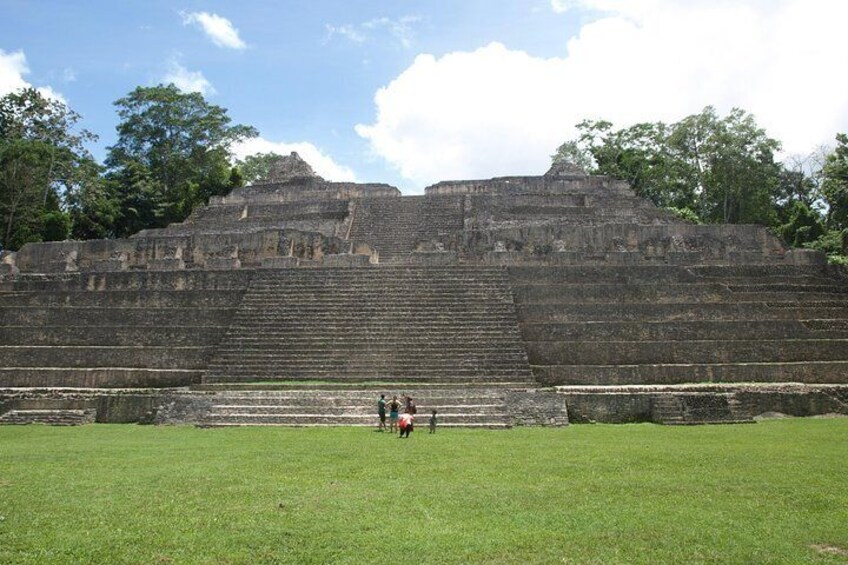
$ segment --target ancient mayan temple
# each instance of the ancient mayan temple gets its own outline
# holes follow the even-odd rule
[[[378,394],[412,394],[422,414],[436,407],[445,426],[562,425],[570,421],[691,423],[748,421],[766,411],[802,415],[848,411],[848,273],[827,264],[818,252],[787,249],[763,227],[691,225],[637,197],[625,183],[559,166],[542,176],[437,183],[422,196],[405,196],[389,185],[326,182],[293,153],[266,181],[214,199],[181,224],[141,232],[128,239],[31,244],[3,257],[0,296],[0,422],[183,422],[201,425],[375,425],[374,405]]]

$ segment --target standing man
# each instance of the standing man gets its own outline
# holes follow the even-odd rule
[[[379,420],[378,431],[383,432],[386,428],[386,404],[385,395],[381,394],[380,398],[377,403],[378,413]]]

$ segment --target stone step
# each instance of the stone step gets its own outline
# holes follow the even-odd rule
[[[114,346],[109,347],[95,346],[0,346],[0,367],[35,367],[94,368],[113,367],[163,369],[192,369],[201,370],[205,368],[212,351],[207,347],[136,347]]]
[[[669,304],[559,305],[553,307],[546,305],[517,305],[516,309],[520,323],[528,323],[594,321],[648,321],[683,320],[790,320],[816,318],[821,319],[848,319],[848,305],[842,305],[830,302],[813,302],[803,306],[767,303]]]
[[[731,302],[735,301],[750,302],[804,302],[812,300],[848,300],[848,286],[834,285],[769,285],[759,284],[746,287],[739,285],[732,286],[714,283],[690,283],[692,284],[660,285],[639,284],[635,285],[526,285],[514,287],[515,301],[520,304],[574,304],[597,303],[631,303],[645,301],[656,303]]]
[[[485,367],[497,373],[512,372],[524,366],[526,359],[522,353],[503,358],[493,354],[486,356],[467,357],[460,355],[426,358],[409,357],[405,351],[392,357],[385,355],[351,355],[337,354],[333,356],[323,352],[295,357],[267,355],[241,356],[229,352],[216,357],[209,365],[210,371],[220,366],[232,371],[260,370],[264,372],[277,371],[282,372],[291,371],[332,370],[336,369],[349,371],[358,369],[363,370],[373,366],[378,371],[409,371],[417,368],[430,370],[439,369],[443,372],[455,370],[480,370]]]
[[[174,308],[164,309],[83,307],[79,308],[23,307],[2,306],[0,310],[0,325],[10,326],[25,325],[72,326],[112,326],[117,325],[152,326],[197,326],[222,325],[232,319],[233,308]]]
[[[181,290],[133,291],[97,291],[78,290],[74,291],[38,292],[14,292],[0,293],[0,305],[5,306],[94,307],[150,308],[195,307],[235,307],[240,301],[243,291],[239,290],[230,290],[218,291],[214,290],[192,291]]]
[[[139,326],[90,326],[84,329],[78,326],[0,326],[0,343],[7,345],[28,345],[51,346],[55,345],[78,346],[147,346],[208,347],[217,344],[227,329],[225,326],[175,326],[171,327]]]
[[[377,427],[377,415],[322,414],[289,414],[283,415],[244,413],[224,414],[209,413],[204,416],[200,425],[228,423],[247,424],[266,424],[310,426],[319,425],[342,426],[371,425]],[[439,417],[439,426],[450,427],[455,424],[460,424],[481,426],[498,425],[509,426],[509,416],[503,415],[468,414],[470,415],[455,415]],[[416,419],[416,428],[419,430],[427,428],[427,420],[419,415]]]
[[[313,394],[264,396],[253,391],[246,391],[239,396],[216,393],[212,400],[211,409],[221,413],[238,413],[245,412],[274,414],[297,413],[310,414],[343,413],[372,416],[377,413],[377,395],[341,394],[331,391],[316,390]],[[415,401],[419,416],[430,413],[434,409],[440,413],[453,413],[502,414],[505,409],[503,394],[483,396],[475,395],[434,396],[423,393],[416,396],[410,395]],[[387,396],[387,412],[391,398]],[[402,405],[400,412],[405,412]]]
[[[93,388],[118,388],[177,387],[200,383],[203,371],[193,369],[159,369],[112,367],[88,368],[58,367],[2,367],[0,371],[0,383],[7,387],[70,387]]]
[[[467,382],[439,383],[417,383],[413,384],[395,381],[375,382],[348,382],[336,383],[304,380],[293,382],[284,382],[257,384],[241,383],[200,384],[191,386],[192,391],[215,392],[217,398],[276,397],[295,398],[306,397],[313,398],[319,395],[333,395],[350,396],[375,402],[381,393],[388,398],[395,396],[401,397],[408,394],[416,398],[423,396],[430,398],[456,398],[461,394],[468,398],[473,392],[473,398],[502,397],[504,393],[514,389],[522,390],[531,384],[526,381],[500,382],[491,384]]]
[[[402,305],[386,304],[381,307],[377,304],[351,304],[347,305],[331,304],[305,304],[293,305],[289,308],[278,305],[271,308],[254,307],[250,305],[246,305],[239,310],[238,316],[242,318],[277,319],[296,319],[302,316],[308,316],[319,315],[325,317],[337,315],[352,316],[374,316],[388,313],[403,315],[413,315],[427,319],[438,319],[454,313],[477,317],[489,317],[498,319],[514,315],[514,311],[507,305],[463,303],[465,304],[432,306],[424,305]],[[845,309],[848,310],[848,302]]]
[[[213,405],[210,410],[209,415],[226,416],[240,414],[271,415],[278,416],[301,415],[316,415],[325,416],[329,414],[342,414],[346,416],[374,419],[376,415],[376,409],[369,403],[360,405],[350,404],[331,404],[317,406],[299,405]],[[429,417],[433,409],[436,409],[439,417],[443,416],[448,418],[474,416],[506,416],[505,405],[452,405],[438,406],[431,404],[420,404],[418,408],[417,418]]]
[[[21,425],[38,423],[39,424],[62,426],[80,425],[94,423],[96,416],[96,410],[90,409],[83,410],[69,409],[42,409],[34,410],[12,410],[0,415],[0,425]]]
[[[286,292],[286,305],[292,307],[321,305],[319,306],[372,306],[379,300],[379,304],[396,307],[423,306],[429,307],[460,306],[472,305],[478,307],[483,305],[494,306],[501,304],[512,304],[512,296],[506,292],[500,295],[490,292],[482,292],[476,295],[472,295],[468,293],[459,293],[452,295],[445,293],[423,293],[414,289],[410,292],[399,292],[395,297],[382,292],[378,297],[373,297],[366,293],[353,291],[323,295],[317,293],[299,294]],[[250,307],[261,308],[280,305],[280,299],[271,293],[267,295],[252,294],[241,303],[242,307]],[[351,299],[359,301],[351,303]]]
[[[819,340],[815,339],[754,340],[729,339],[700,341],[692,340],[672,342],[652,341],[587,342],[575,341],[553,342],[532,342],[527,344],[527,356],[531,365],[634,365],[690,363],[694,364],[723,363],[832,361],[844,360],[848,355],[848,339]]]
[[[248,379],[263,380],[293,380],[318,379],[337,380],[341,379],[362,381],[377,380],[391,381],[397,379],[435,381],[470,379],[481,382],[488,378],[494,380],[522,380],[530,377],[530,372],[518,367],[480,367],[476,366],[462,367],[408,365],[408,366],[374,365],[365,363],[359,366],[339,365],[256,367],[237,365],[213,365],[207,368],[207,379],[220,379],[242,380]]]
[[[464,331],[450,333],[441,331],[430,335],[415,332],[405,335],[399,331],[388,328],[366,334],[335,334],[332,342],[339,344],[367,344],[382,341],[391,341],[418,344],[453,345],[459,340],[471,342],[491,342],[512,341],[517,333],[508,333],[500,331],[480,331],[476,333],[471,333]],[[242,334],[231,336],[231,340],[236,341],[245,346],[268,344],[278,344],[282,340],[293,345],[323,344],[327,341],[321,336],[306,335],[291,329],[287,331],[281,327],[280,331],[271,330],[260,335]]]
[[[351,313],[328,312],[312,313],[309,317],[292,315],[278,315],[238,314],[233,317],[232,329],[236,330],[256,328],[269,329],[280,327],[304,329],[319,326],[323,329],[335,325],[357,328],[357,324],[365,330],[397,327],[401,330],[406,328],[406,324],[397,324],[397,318],[407,318],[418,332],[429,328],[438,329],[471,329],[482,326],[485,330],[507,323],[511,329],[518,329],[514,324],[515,316],[506,314],[500,315],[480,313],[456,312],[451,316],[449,310],[439,315],[424,316],[419,312],[387,310],[380,313],[357,314]]]
[[[848,338],[848,319],[834,320],[691,320],[604,322],[600,321],[582,322],[569,322],[546,324],[525,324],[521,331],[525,341],[574,341],[593,342],[616,341],[677,341],[723,339],[757,340],[819,338]]]
[[[734,363],[615,365],[562,365],[532,366],[533,374],[539,383],[546,386],[565,385],[629,385],[703,383],[768,383],[791,382],[827,384],[848,382],[848,360],[831,361]]]
[[[513,284],[551,284],[576,283],[636,284],[640,283],[661,285],[667,283],[690,282],[718,282],[724,284],[750,284],[759,282],[767,284],[845,284],[846,278],[843,272],[831,266],[750,265],[744,266],[692,266],[644,265],[646,266],[524,266],[507,268],[509,277]]]
[[[528,385],[532,384],[528,371],[526,379],[524,373],[506,372],[502,374],[494,374],[490,372],[472,371],[454,371],[448,374],[412,372],[353,371],[322,370],[291,372],[246,372],[239,374],[232,372],[215,370],[206,372],[203,376],[203,382],[208,384],[223,383],[229,384],[238,383],[266,383],[276,381],[288,382],[300,380],[306,383],[318,380],[323,382],[360,384],[364,382],[403,382],[416,386],[422,386],[428,384],[443,386],[453,383],[460,384],[475,384],[479,385],[524,382]],[[25,384],[8,386],[42,386]],[[198,379],[186,385],[201,381]],[[0,369],[0,375],[4,374]]]
[[[218,428],[235,427],[258,426],[321,427],[373,427],[377,424],[361,423],[344,424],[336,423],[305,423],[301,422],[287,423],[230,422],[225,423],[219,422],[205,422],[197,424],[197,427],[204,428]],[[466,429],[482,428],[489,429],[510,429],[512,426],[508,423],[451,423],[445,424],[439,423],[439,429],[443,428]],[[426,422],[422,428],[420,424],[416,426],[417,433],[427,432]]]
[[[364,405],[376,405],[377,398],[382,394],[389,400],[395,396],[399,398],[408,395],[435,404],[485,404],[500,403],[505,394],[532,386],[533,382],[507,381],[490,384],[467,381],[457,381],[450,383],[431,383],[391,381],[373,383],[352,381],[341,383],[336,382],[303,380],[299,381],[282,381],[278,383],[269,382],[261,384],[251,383],[228,383],[192,385],[192,391],[205,392],[214,403],[221,404],[257,403],[264,404],[292,403],[313,404],[318,399],[325,403],[344,402],[353,402]]]
[[[449,345],[439,344],[429,347],[425,344],[403,341],[374,342],[351,348],[335,341],[331,343],[298,345],[287,342],[279,344],[253,345],[245,345],[218,355],[216,359],[227,359],[229,355],[241,359],[274,358],[295,359],[304,358],[313,359],[315,355],[320,355],[324,359],[329,360],[337,358],[348,359],[352,356],[365,359],[390,359],[397,352],[397,348],[403,346],[415,346],[414,350],[403,352],[407,359],[423,360],[443,358],[454,360],[459,356],[468,360],[477,359],[487,359],[494,355],[507,358],[525,359],[526,355],[523,349],[496,343],[491,344],[487,342],[473,343],[474,349],[469,352],[468,343]],[[27,346],[0,346],[0,359],[3,355],[4,348],[19,348]],[[180,348],[180,350],[192,350],[198,348]],[[154,349],[152,348],[125,348],[129,349]],[[108,349],[123,349],[118,347]]]

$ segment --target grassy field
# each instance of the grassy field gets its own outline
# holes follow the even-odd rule
[[[652,425],[574,426],[564,429],[516,429],[509,431],[415,431],[409,441],[363,429],[210,429],[98,425],[75,428],[0,427],[0,563],[479,563],[848,563],[848,545],[848,419],[818,420],[778,420],[744,426],[666,427]]]

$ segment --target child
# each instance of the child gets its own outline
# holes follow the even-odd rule
[[[408,438],[410,433],[413,431],[414,421],[413,414],[405,413],[400,416],[399,421],[399,426],[400,430],[399,439],[404,437]]]
[[[432,414],[429,420],[429,432],[430,434],[434,434],[436,430],[437,420],[437,410],[433,409]]]

